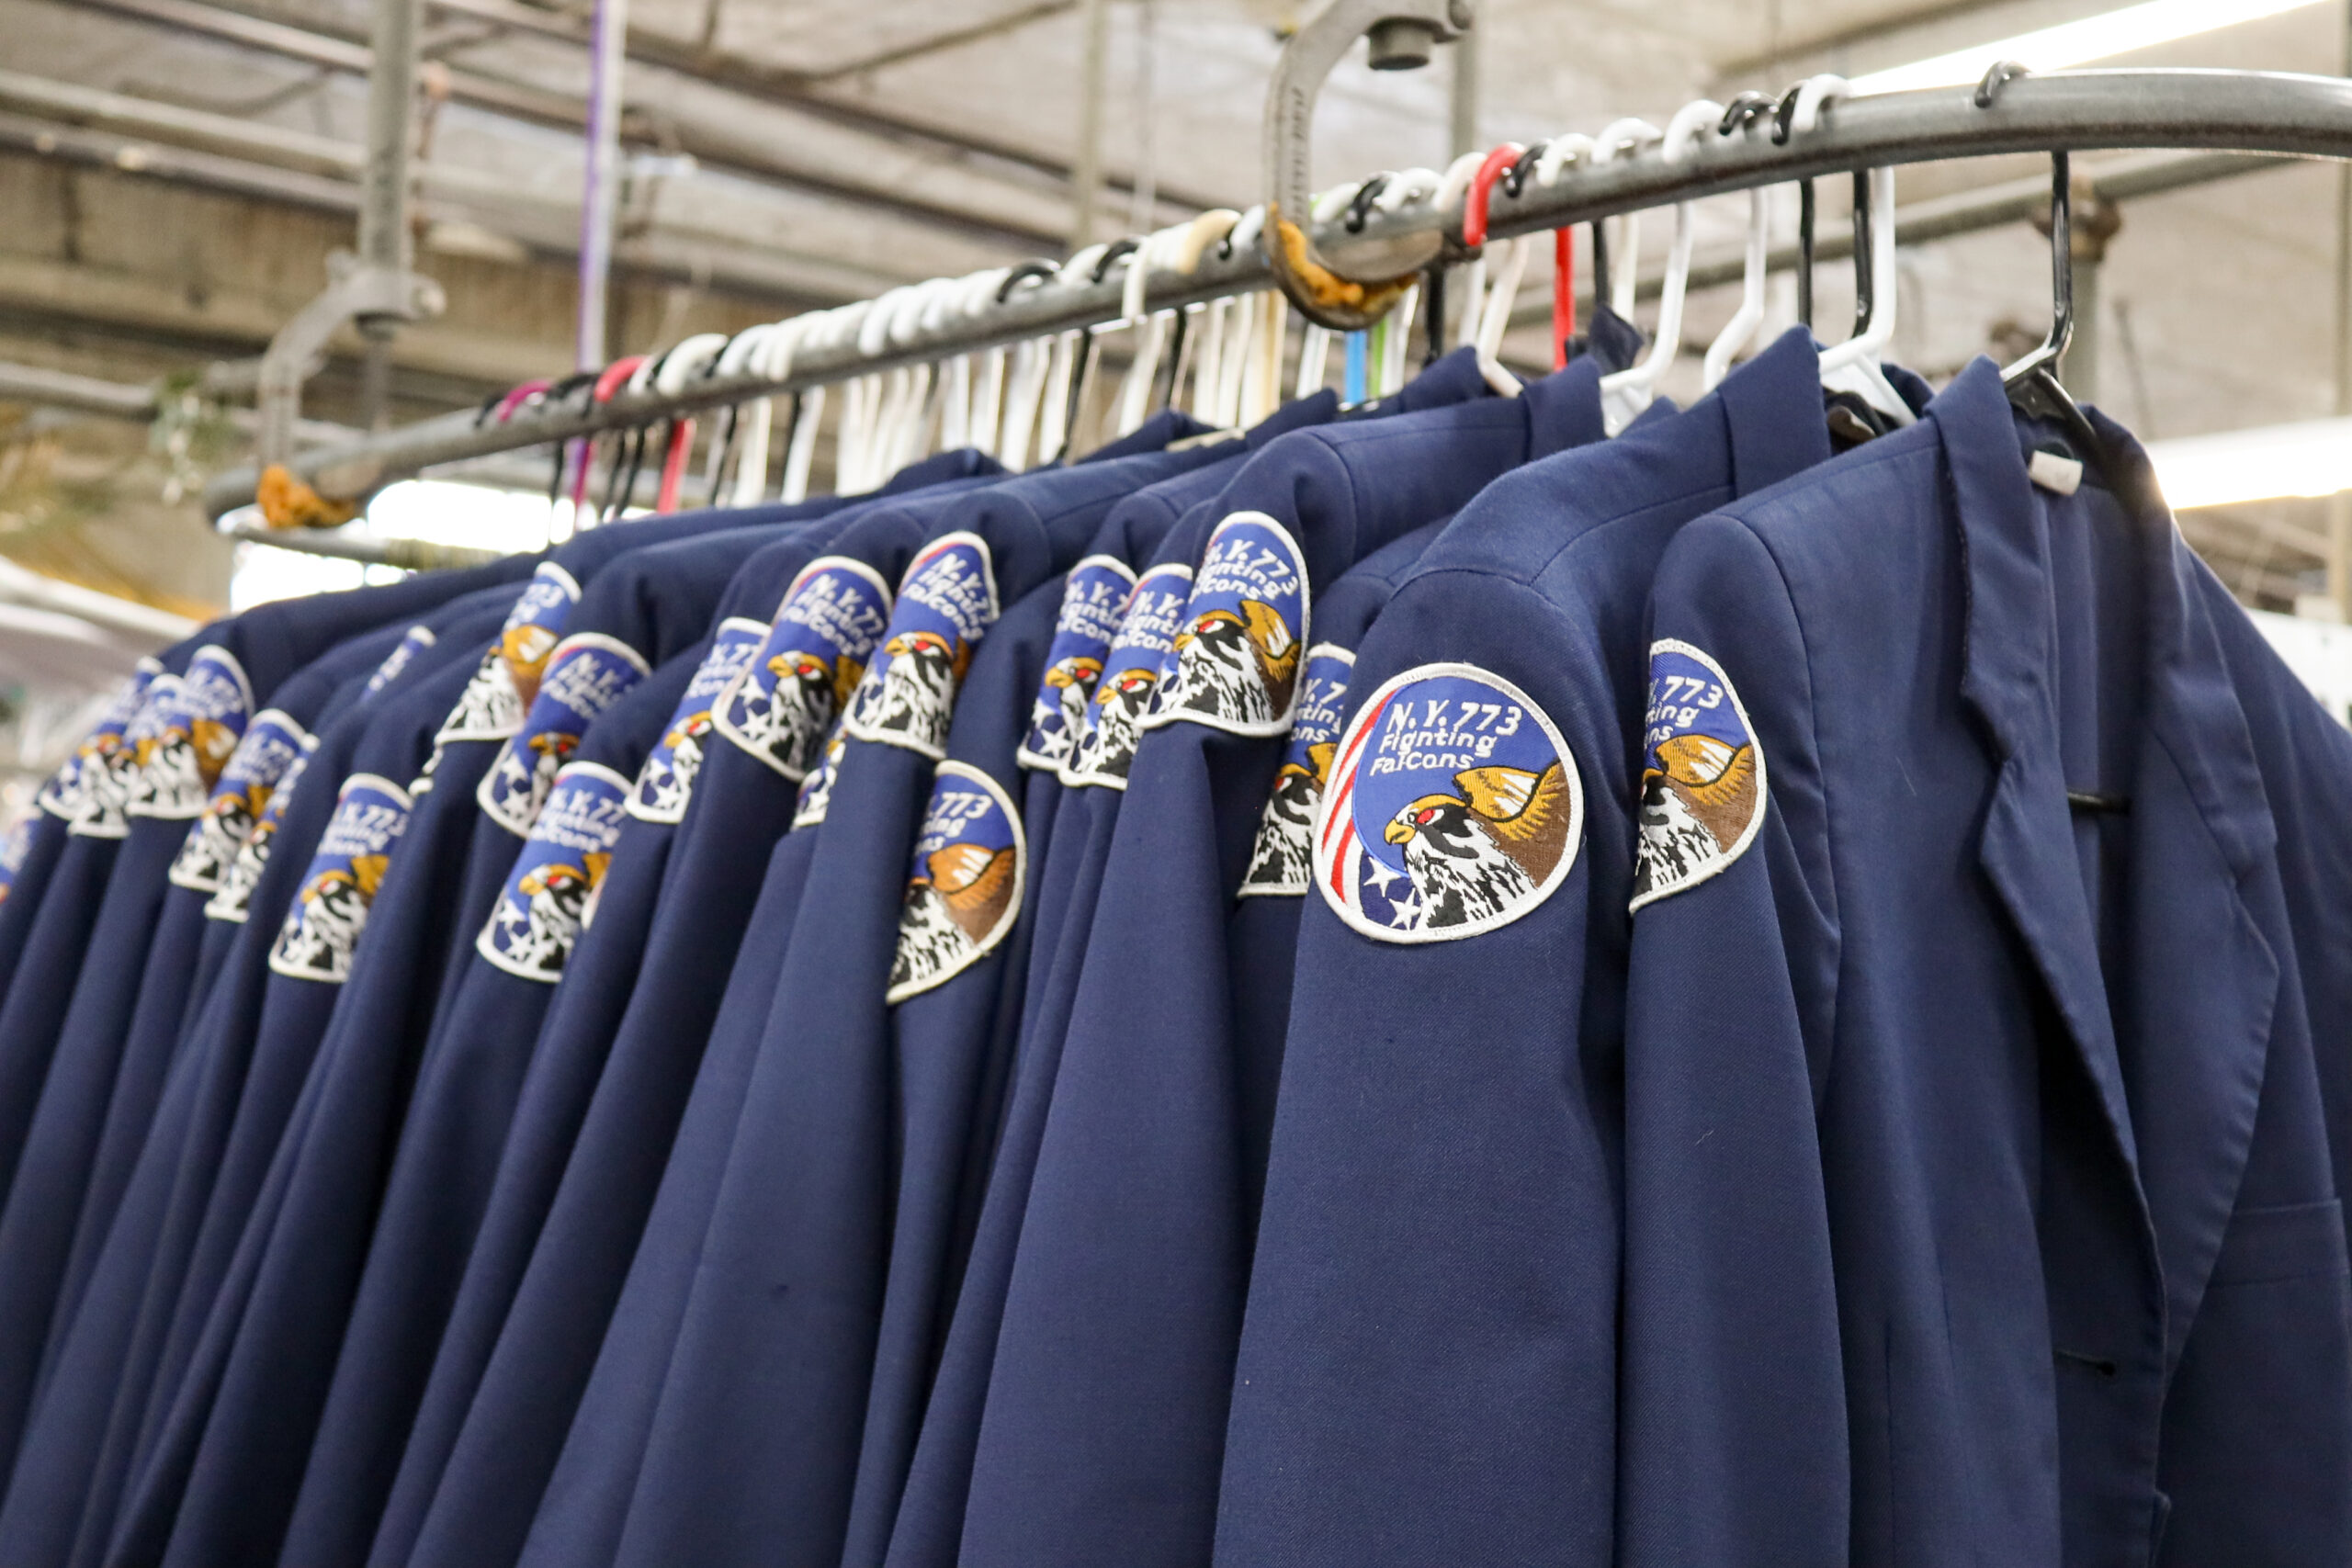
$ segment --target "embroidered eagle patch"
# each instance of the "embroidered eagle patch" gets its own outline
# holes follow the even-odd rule
[[[613,770],[594,762],[574,761],[560,772],[477,942],[477,953],[494,965],[519,977],[552,983],[559,979],[587,919],[589,900],[603,880],[623,825],[628,782]]]
[[[674,824],[682,820],[714,728],[713,705],[750,664],[768,626],[746,616],[723,619],[660,739],[646,758],[627,805],[628,814],[646,821]]]
[[[1163,660],[1171,655],[1173,641],[1182,624],[1193,578],[1190,567],[1170,563],[1145,571],[1130,594],[1085,713],[1084,727],[1062,775],[1065,785],[1101,785],[1124,790],[1144,723],[1160,687]]]
[[[170,883],[185,888],[214,894],[264,814],[278,783],[314,741],[298,723],[280,710],[269,709],[255,716],[221,773],[203,812],[192,825],[167,874]]]
[[[160,705],[152,732],[139,742],[136,780],[124,810],[128,816],[185,820],[199,816],[246,729],[253,700],[249,681],[239,660],[226,649],[209,645],[193,655],[184,674],[171,686],[169,699]]]
[[[1315,830],[1315,878],[1325,898],[1351,928],[1384,942],[1423,942],[1474,936],[1516,920],[1542,903],[1566,878],[1581,838],[1583,806],[1579,776],[1550,717],[1517,687],[1475,666],[1428,664],[1401,673],[1372,694],[1340,740]]]
[[[477,788],[477,800],[483,812],[519,838],[526,835],[559,772],[569,760],[590,725],[650,672],[645,659],[627,644],[604,634],[582,633],[565,639],[549,657],[539,688],[521,728],[505,740],[496,760]]]
[[[1069,574],[1039,692],[1034,703],[1031,720],[1016,758],[1020,767],[1056,772],[1068,764],[1083,731],[1087,707],[1102,676],[1104,660],[1135,583],[1135,574],[1123,561],[1101,555],[1081,560]]]
[[[91,832],[91,822],[109,829],[98,836],[123,836],[110,829],[118,822],[127,834],[127,822],[120,821],[120,807],[129,801],[130,770],[136,762],[130,734],[158,682],[170,680],[153,660],[142,659],[134,676],[119,692],[99,721],[42,789],[38,798],[41,807],[66,822],[73,832]],[[116,804],[109,818],[105,802],[109,796]]]
[[[828,735],[855,688],[888,624],[893,596],[881,575],[863,562],[842,557],[823,557],[810,562],[793,581],[750,664],[720,698],[714,711],[715,728],[735,744],[794,782],[802,781],[816,763]]]
[[[1250,862],[1238,896],[1304,896],[1312,878],[1312,829],[1340,739],[1341,720],[1354,654],[1335,645],[1326,644],[1308,650],[1297,709],[1283,761],[1263,811]]]
[[[1735,687],[1711,656],[1685,642],[1664,638],[1653,644],[1638,806],[1639,834],[1632,911],[1718,874],[1747,850],[1762,824],[1767,796],[1765,761]]]
[[[541,562],[509,613],[505,624],[435,738],[437,741],[503,739],[514,733],[536,698],[547,667],[582,589],[567,570],[552,562]]]
[[[901,747],[937,760],[944,756],[954,700],[978,644],[997,617],[999,607],[989,546],[978,535],[958,531],[933,540],[911,563],[902,580],[884,641],[851,697],[844,722],[853,738]]]
[[[940,763],[926,814],[916,840],[901,911],[897,948],[886,998],[891,1005],[947,982],[993,949],[1012,927],[1021,906],[1025,854],[1021,819],[1005,793],[988,773],[956,761]]]
[[[1288,531],[1265,513],[1238,512],[1224,519],[1207,539],[1174,648],[1174,674],[1150,723],[1188,720],[1246,735],[1278,735],[1289,728],[1308,621],[1309,594],[1303,556]]]
[[[371,674],[362,693],[362,701],[371,698],[403,674],[417,655],[435,643],[436,636],[428,626],[418,625],[408,628],[400,642],[385,658]]]
[[[368,914],[411,815],[413,801],[401,788],[376,775],[356,773],[345,782],[334,810],[268,957],[271,971],[290,977],[339,984],[347,979]]]
[[[845,749],[847,736],[838,721],[826,741],[820,758],[803,778],[796,798],[795,812],[789,827],[793,830],[822,824],[828,813],[831,792]]]
[[[218,888],[205,906],[206,918],[244,923],[251,898],[267,864],[276,836],[294,796],[295,787],[303,775],[319,743],[306,733],[301,739],[300,753],[289,761],[221,875]]]

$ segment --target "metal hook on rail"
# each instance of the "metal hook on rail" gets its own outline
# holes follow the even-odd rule
[[[1386,313],[1443,249],[1443,234],[1343,236],[1343,243],[1328,247],[1309,232],[1312,125],[1317,98],[1331,70],[1361,37],[1369,35],[1374,69],[1403,69],[1427,63],[1432,45],[1459,38],[1476,19],[1473,0],[1334,0],[1287,40],[1269,87],[1264,119],[1265,193],[1264,250],[1281,289],[1310,321],[1338,332],[1363,330]]]

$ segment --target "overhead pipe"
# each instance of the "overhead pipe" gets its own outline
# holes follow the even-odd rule
[[[1812,130],[1777,143],[1767,134],[1706,139],[1670,164],[1655,147],[1569,171],[1549,186],[1533,180],[1496,191],[1487,217],[1493,239],[1553,230],[1612,215],[1839,172],[1915,162],[2066,150],[2181,148],[2315,157],[2352,157],[2352,81],[2267,73],[2136,71],[2055,73],[2011,82],[1991,108],[1977,108],[1972,89],[1934,89],[1844,99]],[[435,463],[642,424],[685,412],[795,391],[864,374],[1121,320],[1129,306],[1124,276],[1024,288],[976,315],[918,328],[866,352],[854,342],[811,344],[796,353],[788,376],[711,376],[670,395],[625,394],[600,407],[531,410],[495,430],[472,429],[469,415],[447,416],[307,457],[300,470],[327,495],[356,498]],[[1193,274],[1154,272],[1142,302],[1149,311],[1268,288],[1274,278],[1265,257],[1238,244],[1229,256],[1204,255]],[[1376,204],[1364,219],[1363,235],[1408,246],[1459,240],[1458,213],[1410,202],[1385,211]],[[207,491],[217,514],[251,498],[253,475],[228,473]],[[1344,251],[1359,241],[1343,215],[1314,227],[1314,242]]]

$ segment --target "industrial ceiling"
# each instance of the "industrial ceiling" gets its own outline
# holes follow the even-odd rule
[[[0,0],[0,549],[48,570],[161,604],[219,602],[227,558],[186,498],[189,470],[234,436],[218,418],[269,336],[325,283],[328,253],[351,244],[362,158],[369,17],[365,0]],[[625,88],[627,163],[608,342],[626,352],[875,293],[891,285],[1070,248],[1083,37],[1079,0],[633,0]],[[344,337],[306,395],[305,413],[346,424],[417,418],[571,365],[588,58],[586,9],[506,0],[427,0],[418,265],[447,288],[447,313],[401,332],[372,382],[356,336]],[[2338,170],[2246,164],[2245,172],[2128,199],[2098,276],[2098,311],[2072,378],[2143,436],[2176,436],[2337,412]],[[1477,28],[1477,136],[1528,141],[1753,87],[1774,90],[1820,69],[1856,74],[2112,8],[2113,0],[1918,5],[1878,0],[1485,0]],[[1098,238],[1257,199],[1263,86],[1295,8],[1249,0],[1111,0]],[[1932,377],[2038,338],[2050,312],[2044,242],[2013,220],[1905,249],[1896,356]],[[1448,159],[1451,67],[1375,75],[1358,61],[1334,75],[1317,126],[1317,183]],[[2325,550],[2324,502],[2275,502],[2184,515],[2191,538],[2248,602],[2279,605],[2312,589]],[[2100,63],[2341,72],[2343,7],[2319,4]],[[1906,169],[1899,201],[1922,210],[2040,176],[2032,159]],[[153,452],[134,426],[96,420],[107,399],[143,412],[153,383],[187,384],[210,372]],[[1734,197],[1701,209],[1702,255],[1736,254],[1746,205]],[[1693,294],[1691,344],[1731,313],[1736,288]],[[1824,336],[1849,301],[1840,264],[1823,275]],[[2139,155],[2082,161],[2088,175],[2147,164]],[[1543,334],[1533,324],[1510,348],[1540,361]],[[1669,225],[1644,225],[1653,271]],[[104,384],[59,392],[59,374]]]

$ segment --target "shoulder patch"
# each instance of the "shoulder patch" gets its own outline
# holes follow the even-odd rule
[[[892,1005],[947,982],[996,947],[1018,918],[1023,894],[1026,853],[1020,815],[998,783],[985,772],[956,761],[942,761],[915,844],[886,1000]]]
[[[1341,739],[1315,830],[1315,879],[1328,903],[1352,928],[1379,941],[1415,943],[1471,937],[1513,922],[1542,904],[1567,876],[1582,836],[1583,800],[1577,770],[1552,720],[1523,692],[1492,673],[1464,663],[1437,663],[1402,671],[1369,696]]]
[[[1240,511],[1219,523],[1205,545],[1181,629],[1173,641],[1174,672],[1149,723],[1187,720],[1245,735],[1281,735],[1290,726],[1308,627],[1310,596],[1303,554],[1289,532],[1268,513]]]
[[[826,818],[831,791],[844,750],[847,737],[842,725],[837,722],[826,741],[819,761],[804,777],[797,795],[795,811],[790,826],[792,831],[821,824]]]
[[[1067,786],[1099,785],[1124,790],[1142,728],[1161,684],[1162,660],[1170,654],[1191,590],[1193,575],[1190,566],[1170,563],[1145,571],[1130,594],[1085,713],[1085,725],[1061,777]]]
[[[1250,862],[1238,896],[1304,896],[1312,881],[1313,825],[1340,739],[1341,720],[1355,655],[1351,651],[1329,643],[1307,650],[1295,715],[1283,761],[1263,811]]]
[[[417,625],[409,627],[399,643],[385,658],[371,674],[362,693],[362,701],[374,697],[386,686],[403,674],[418,654],[433,646],[437,639],[435,633],[426,626]]]
[[[401,788],[375,774],[355,773],[344,783],[337,804],[270,953],[270,970],[290,977],[339,984],[346,980],[371,906],[411,813],[413,801]]]
[[[1069,573],[1039,693],[1034,704],[1030,725],[1015,758],[1021,768],[1057,771],[1067,765],[1083,731],[1087,707],[1102,672],[1104,660],[1136,578],[1127,564],[1109,556],[1093,556],[1081,560]]]
[[[850,698],[844,722],[853,738],[899,746],[937,760],[944,756],[954,700],[976,647],[1000,614],[989,546],[974,533],[957,531],[934,540],[910,563],[901,581],[884,642]]]
[[[1711,656],[1685,641],[1664,639],[1653,643],[1637,813],[1639,829],[1634,882],[1629,911],[1688,888],[1722,872],[1747,850],[1761,826],[1768,796],[1765,760],[1735,687]]]
[[[582,590],[571,574],[552,562],[542,562],[518,597],[498,638],[490,646],[473,677],[436,736],[436,754],[441,742],[469,739],[499,739],[513,735],[524,721]]]
[[[713,734],[713,707],[726,690],[750,664],[768,627],[749,617],[730,617],[721,622],[661,738],[648,755],[627,802],[628,814],[650,822],[677,824],[684,817],[707,745]]]
[[[138,795],[143,761],[153,755],[155,743],[169,723],[179,698],[180,677],[167,672],[157,675],[146,690],[143,701],[116,739],[91,758],[81,777],[78,807],[68,831],[79,836],[120,839],[129,835],[129,807]]]
[[[826,736],[860,679],[888,623],[893,595],[879,573],[863,562],[843,557],[822,557],[809,562],[795,579],[747,666],[719,698],[714,710],[714,727],[732,742],[796,783],[815,764]]]
[[[302,734],[298,753],[285,768],[234,855],[221,873],[218,887],[205,907],[206,917],[243,924],[254,891],[268,862],[275,837],[292,801],[295,785],[303,775],[318,743],[312,736]]]
[[[566,639],[548,656],[540,686],[520,729],[508,738],[477,789],[477,799],[483,812],[518,837],[526,836],[558,773],[592,723],[650,672],[646,660],[627,643],[599,633],[581,633]]]
[[[588,901],[602,883],[623,825],[630,785],[618,773],[594,762],[576,761],[566,765],[557,775],[476,944],[478,953],[498,968],[525,978],[554,984],[560,978],[586,920]]]
[[[255,716],[221,772],[202,813],[193,823],[167,874],[172,885],[209,894],[218,893],[224,876],[255,827],[281,779],[313,741],[298,723],[280,710],[270,709]]]
[[[37,800],[42,808],[70,824],[79,821],[86,807],[94,775],[108,765],[108,760],[124,748],[126,732],[143,707],[150,690],[162,672],[162,666],[151,659],[141,659],[133,676],[121,686],[92,729],[41,789]]]
[[[17,812],[5,830],[0,832],[0,905],[4,905],[29,853],[32,834],[39,814],[38,809],[27,808]]]
[[[153,734],[141,741],[137,781],[125,809],[128,816],[185,820],[199,816],[248,726],[253,698],[249,680],[234,654],[217,645],[199,649],[173,689],[172,700],[163,705]]]

